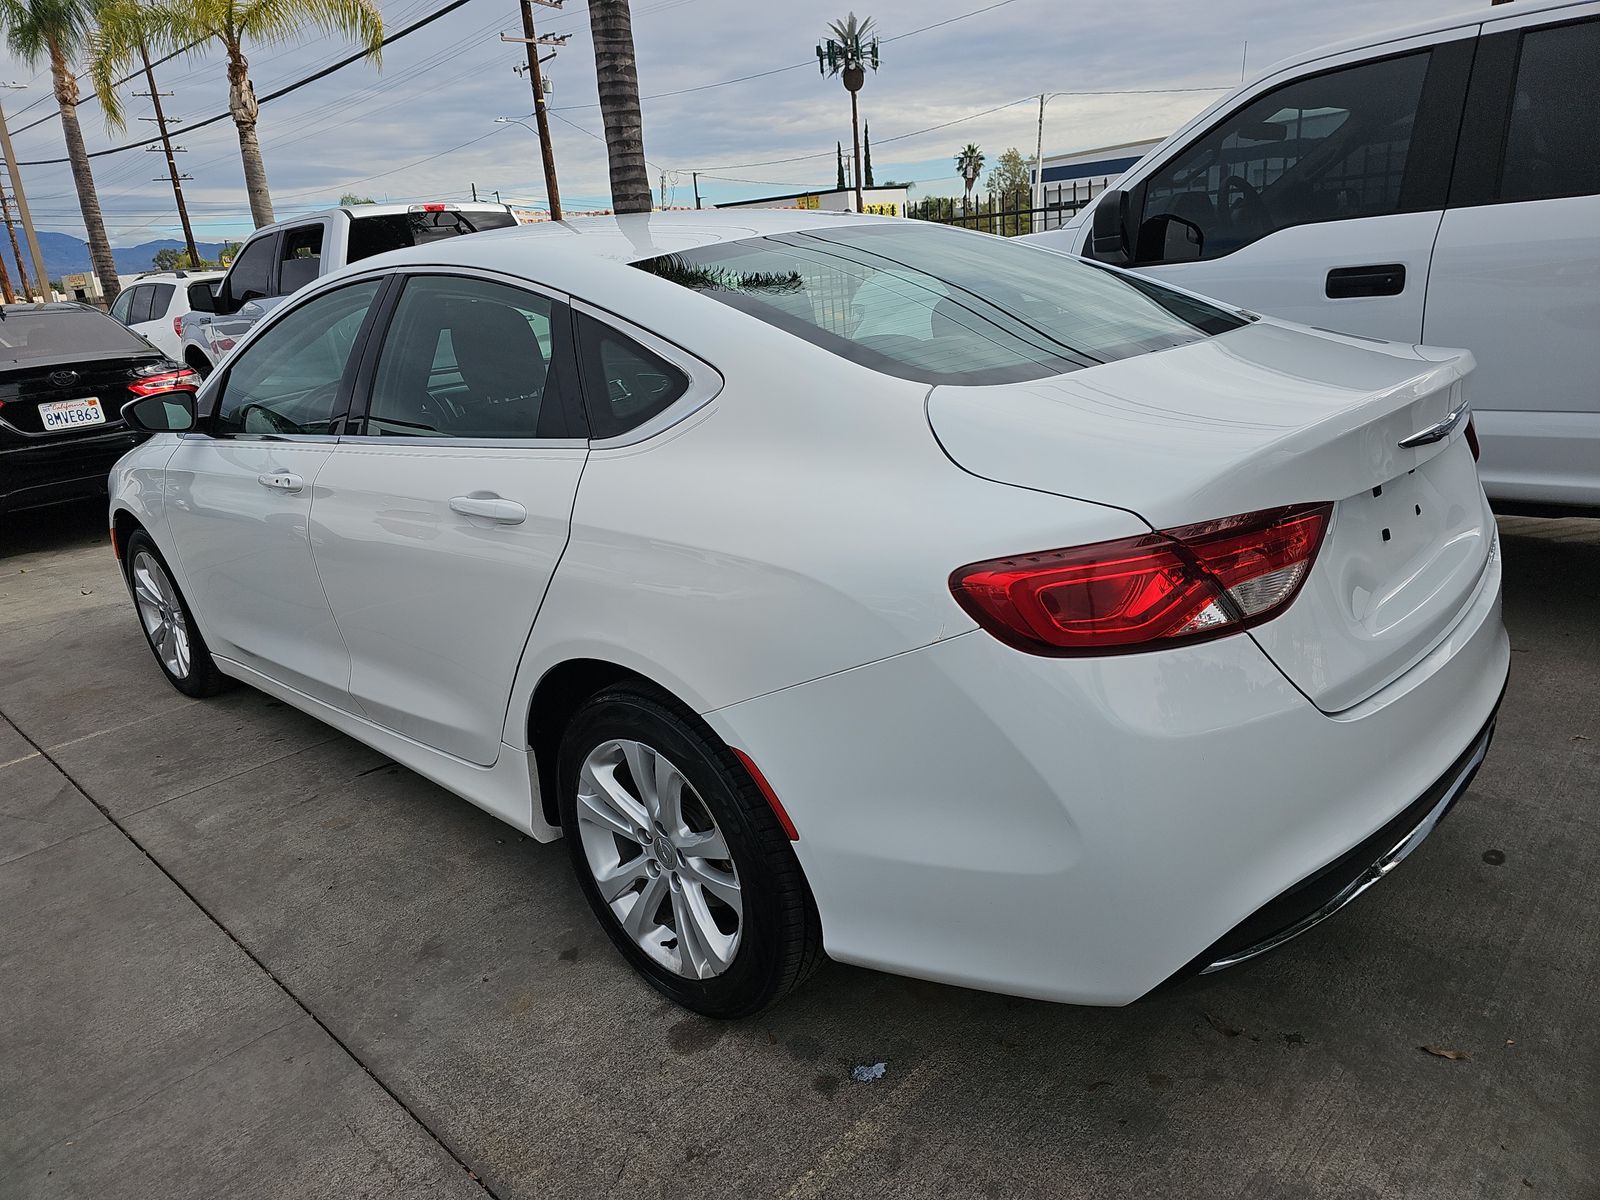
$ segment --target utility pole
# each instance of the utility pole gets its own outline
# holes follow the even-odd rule
[[[168,165],[169,175],[184,236],[191,268],[198,268],[200,260],[181,185],[181,180],[192,177],[181,176],[176,166],[175,152],[183,152],[181,147],[175,149],[170,140],[166,119],[161,103],[162,94],[157,87],[152,65],[146,46],[141,41],[140,52],[150,92],[136,94],[149,96],[152,100],[155,116],[143,120],[152,120],[157,124],[162,148]]]
[[[698,210],[702,208],[701,200],[698,188],[698,172],[692,172],[693,187],[695,202],[695,208]]]
[[[535,115],[551,218],[555,222],[563,219],[554,157],[545,100],[541,63],[549,60],[539,58],[538,47],[542,45],[560,46],[565,44],[570,35],[548,35],[540,38],[536,33],[532,7],[534,3],[557,10],[562,7],[563,0],[520,0],[523,29],[523,37],[515,38],[500,34],[502,42],[522,42],[526,45],[527,68],[533,93]]]
[[[3,155],[20,219],[23,225],[40,290],[40,296],[47,301],[50,297],[50,286],[48,274],[31,216],[16,161],[8,126],[2,110],[0,110],[0,151]],[[4,84],[5,88],[16,88],[22,85]]]
[[[26,300],[31,298],[33,294],[29,281],[10,208],[10,196],[0,187],[0,214],[6,227],[13,253],[13,260],[17,268],[20,293]]]

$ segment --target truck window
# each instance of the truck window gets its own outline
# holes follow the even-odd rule
[[[1396,213],[1430,53],[1423,52],[1390,59],[1363,63],[1290,82],[1246,104],[1148,177],[1135,261],[1145,263],[1219,258],[1283,228],[1309,223]]]
[[[1531,31],[1524,36],[1518,64],[1498,197],[1505,202],[1600,194],[1600,108],[1584,100],[1600,67],[1600,20]]]
[[[324,227],[319,223],[285,230],[281,244],[279,276],[279,294],[289,294],[315,279],[320,275]]]
[[[234,309],[252,300],[270,296],[275,235],[270,234],[245,245],[227,278],[228,296]]]
[[[508,211],[464,212],[447,209],[436,211],[422,210],[404,213],[356,217],[352,219],[346,261],[352,263],[377,254],[490,229],[513,227],[517,221]]]

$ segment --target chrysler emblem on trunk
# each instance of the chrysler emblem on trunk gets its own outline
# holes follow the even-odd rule
[[[78,380],[80,374],[73,370],[58,370],[50,373],[49,378],[50,383],[57,387],[67,387]]]

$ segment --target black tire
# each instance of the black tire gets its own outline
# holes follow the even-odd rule
[[[136,530],[130,536],[123,552],[124,567],[130,588],[135,595],[135,612],[147,643],[158,665],[172,686],[186,695],[197,698],[213,696],[233,686],[235,682],[218,670],[188,605],[163,557],[148,534],[142,530]],[[172,606],[181,616],[187,639],[187,671],[177,670],[165,660],[154,635],[148,625],[139,601],[135,579],[135,562],[147,554],[161,572],[175,602]]]
[[[643,683],[608,688],[584,703],[564,734],[558,760],[559,808],[573,868],[592,910],[624,958],[659,991],[686,1008],[711,1017],[730,1019],[749,1016],[777,1002],[806,979],[822,958],[821,928],[812,897],[791,844],[765,798],[739,760],[693,712],[666,693]],[[577,813],[580,770],[590,753],[615,738],[641,742],[665,755],[689,783],[723,835],[741,888],[743,908],[737,948],[725,970],[708,978],[691,978],[668,969],[640,948],[601,895],[580,836]]]

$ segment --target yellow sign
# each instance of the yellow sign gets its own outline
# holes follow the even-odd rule
[[[818,196],[814,195],[806,195],[798,198],[797,205],[798,209],[813,210],[819,209],[820,205]]]
[[[893,203],[874,203],[863,205],[863,212],[868,214],[890,216],[898,216],[898,206]]]

